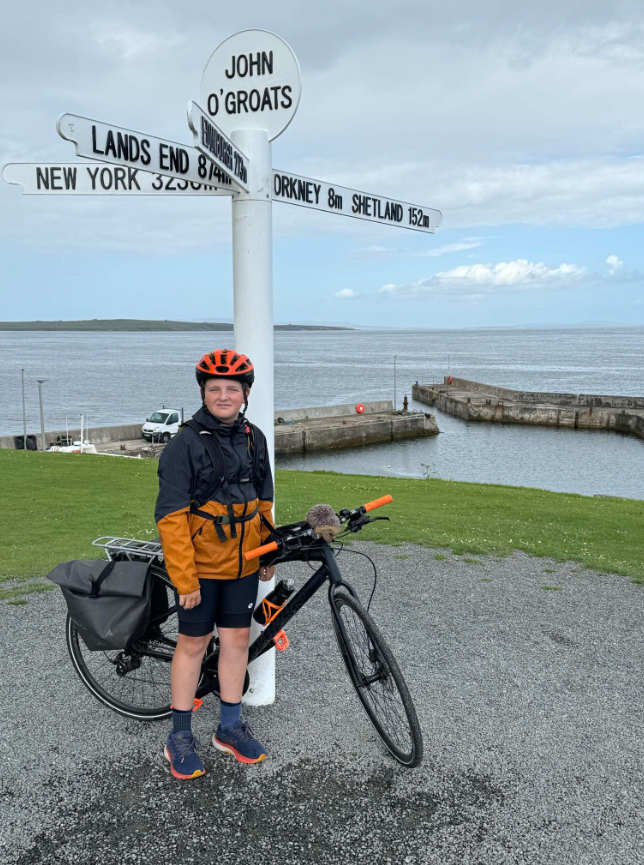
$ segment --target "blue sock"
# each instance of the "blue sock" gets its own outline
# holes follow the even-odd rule
[[[182,711],[173,709],[172,712],[173,728],[172,732],[175,733],[186,731],[191,732],[191,728],[192,710]]]
[[[221,700],[221,716],[220,723],[222,728],[226,729],[230,729],[241,724],[241,701],[237,703],[231,703]]]

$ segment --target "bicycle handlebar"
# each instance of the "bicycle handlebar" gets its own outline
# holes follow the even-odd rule
[[[252,559],[260,557],[260,556],[278,549],[278,545],[277,542],[271,542],[271,543],[261,546],[245,553],[244,556],[247,561],[251,561]]]
[[[365,513],[389,503],[393,500],[391,495],[386,495],[368,503],[363,506]]]
[[[354,517],[358,517],[377,508],[392,502],[392,495],[385,495],[363,505],[351,512],[347,511],[341,511],[340,514],[342,521],[350,520]],[[279,542],[274,541],[244,553],[244,558],[249,561],[271,552],[276,551],[280,548]]]

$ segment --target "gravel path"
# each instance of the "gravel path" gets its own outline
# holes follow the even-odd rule
[[[630,865],[644,861],[643,745],[641,732],[644,656],[641,609],[644,589],[624,579],[517,554],[507,559],[480,558],[478,564],[449,554],[437,561],[433,551],[408,545],[390,548],[361,542],[353,547],[373,555],[381,572],[372,612],[395,652],[415,700],[425,740],[425,760],[417,770],[404,770],[385,752],[359,706],[335,646],[325,594],[321,591],[288,627],[292,647],[278,658],[278,699],[274,706],[245,710],[271,759],[247,768],[212,750],[208,743],[219,713],[212,696],[194,718],[207,767],[206,777],[183,785],[170,776],[161,757],[167,724],[127,721],[103,707],[83,688],[68,659],[63,635],[64,603],[58,592],[30,597],[27,606],[0,605],[0,649],[4,660],[0,688],[5,730],[0,743],[0,861],[9,865],[86,863],[90,865],[209,863],[316,863],[429,863],[463,865],[513,863],[592,863]],[[365,602],[371,586],[367,561],[347,555],[346,572]]]

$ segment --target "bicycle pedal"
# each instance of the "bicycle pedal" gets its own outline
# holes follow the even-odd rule
[[[275,643],[276,648],[280,651],[286,650],[289,646],[290,642],[284,630],[282,630],[275,635],[273,639]]]

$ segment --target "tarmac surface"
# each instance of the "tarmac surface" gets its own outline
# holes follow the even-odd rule
[[[65,606],[59,591],[30,596],[25,607],[0,603],[2,737],[0,741],[0,861],[9,865],[86,863],[90,865],[209,863],[248,865],[306,863],[434,863],[442,865],[497,865],[501,863],[594,863],[628,865],[644,862],[644,789],[642,600],[644,589],[625,578],[516,554],[506,559],[479,557],[469,562],[446,551],[356,543],[351,549],[370,553],[380,573],[371,612],[391,644],[414,698],[424,736],[425,759],[419,768],[406,771],[384,749],[358,703],[336,647],[325,592],[321,590],[287,627],[292,646],[277,658],[278,698],[274,706],[246,708],[245,715],[268,750],[269,760],[248,768],[213,750],[209,741],[218,719],[217,701],[210,696],[194,718],[208,774],[189,783],[172,779],[161,756],[168,723],[128,721],[105,708],[89,694],[75,674],[67,654],[63,630]],[[366,604],[372,585],[368,561],[348,553],[340,566]],[[304,564],[281,569],[301,586],[307,574]]]

